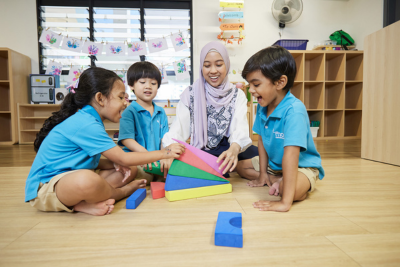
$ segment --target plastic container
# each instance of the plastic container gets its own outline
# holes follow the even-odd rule
[[[312,135],[313,138],[317,137],[318,132],[319,128],[320,127],[310,127]]]
[[[282,39],[277,41],[272,45],[278,45],[283,47],[287,49],[288,50],[306,50],[308,40],[292,39]]]

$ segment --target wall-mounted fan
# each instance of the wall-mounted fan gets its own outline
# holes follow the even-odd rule
[[[300,16],[302,14],[303,6],[302,0],[274,0],[273,4],[272,5],[272,13],[274,17],[279,23],[279,27],[283,29],[285,25],[293,22],[297,20]]]

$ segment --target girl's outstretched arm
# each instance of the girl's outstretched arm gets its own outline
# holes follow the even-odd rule
[[[157,161],[161,159],[179,158],[182,153],[184,152],[185,148],[182,144],[176,143],[161,150],[149,152],[125,152],[119,147],[114,147],[108,150],[103,152],[102,155],[119,165],[126,166],[134,166],[141,165]]]

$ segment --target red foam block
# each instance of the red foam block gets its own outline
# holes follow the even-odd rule
[[[165,197],[165,183],[161,182],[152,182],[151,181],[150,186],[152,197],[154,199],[156,199]]]

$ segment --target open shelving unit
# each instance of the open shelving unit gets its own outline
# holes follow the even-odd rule
[[[28,78],[31,71],[31,62],[30,58],[26,56],[7,48],[0,48],[0,124],[2,128],[0,132],[0,145],[10,145],[18,142],[18,132],[17,107],[17,103],[28,103]]]
[[[37,134],[42,127],[46,119],[52,115],[52,113],[58,111],[60,108],[60,104],[22,104],[18,103],[18,113],[19,135],[19,144],[33,144]],[[114,133],[119,131],[119,123],[114,123],[110,121],[106,120],[104,123],[105,129],[109,136],[113,138]]]
[[[305,104],[311,122],[312,121],[320,121],[320,125],[316,139],[345,139],[350,138],[361,139],[362,111],[363,71],[363,51],[337,51],[305,50],[303,51],[297,50],[290,51],[296,62],[297,73],[291,93]],[[254,133],[252,140],[257,140],[258,136]],[[252,109],[254,113],[251,115],[255,117],[255,111]]]

